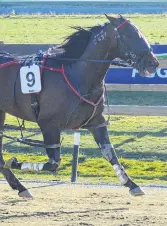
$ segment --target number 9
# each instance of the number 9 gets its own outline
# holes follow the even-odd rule
[[[26,76],[26,80],[29,82],[26,84],[30,87],[33,87],[35,83],[35,77],[34,73],[30,72],[28,72]]]

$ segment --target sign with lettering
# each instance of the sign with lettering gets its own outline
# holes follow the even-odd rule
[[[165,68],[158,68],[156,72],[157,73],[152,74],[149,76],[144,77],[140,75],[136,69],[130,68],[110,68],[106,74],[105,83],[110,84],[167,84],[167,67]]]

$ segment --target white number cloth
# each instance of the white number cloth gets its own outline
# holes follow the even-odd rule
[[[41,84],[40,69],[38,65],[32,64],[34,65],[28,66],[24,66],[20,68],[20,75],[21,89],[22,93],[27,94],[33,93],[37,93],[41,91]]]

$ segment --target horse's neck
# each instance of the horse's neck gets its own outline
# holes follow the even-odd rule
[[[110,63],[102,62],[87,62],[90,60],[104,60],[104,61],[108,59],[108,53],[110,49],[112,42],[111,34],[109,35],[106,30],[102,30],[99,34],[94,36],[88,45],[85,51],[80,58],[81,61],[76,64],[76,67],[81,77],[80,78],[81,86],[82,84],[81,90],[81,92],[84,86],[84,83],[86,88],[87,86],[87,90],[90,90],[90,88],[95,89],[101,86],[103,86],[103,81],[106,73],[109,67]]]

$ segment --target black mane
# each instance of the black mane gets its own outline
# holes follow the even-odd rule
[[[76,31],[67,37],[65,39],[63,44],[59,46],[54,48],[52,54],[51,52],[51,57],[52,55],[54,59],[61,59],[61,63],[63,60],[63,58],[68,58],[79,59],[80,57],[84,52],[89,42],[90,38],[93,33],[96,33],[101,31],[102,27],[101,25],[96,25],[98,26],[89,27],[86,29],[83,28],[78,26],[76,27],[71,27],[76,30]]]
[[[85,30],[84,28],[80,27],[73,27],[76,31],[67,37],[64,41],[64,42],[59,48],[63,50],[63,53],[62,58],[78,58],[82,55],[84,51],[87,46],[90,39],[91,35],[92,34],[90,30]]]

